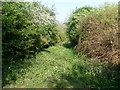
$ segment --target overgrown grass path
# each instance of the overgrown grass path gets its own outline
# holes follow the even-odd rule
[[[50,81],[54,79],[58,79],[59,81],[59,78],[62,73],[66,73],[67,71],[68,70],[72,68],[72,63],[78,60],[78,57],[75,55],[74,55],[73,51],[63,46],[55,46],[51,47],[43,51],[38,54],[37,53],[36,60],[35,59],[32,65],[24,76],[17,80],[16,83],[6,86],[7,87],[22,87],[20,88],[29,87],[29,88],[36,87],[42,88],[45,87],[49,87],[49,85]]]
[[[104,86],[104,83],[103,85],[99,82],[108,82],[105,76],[101,76],[100,72],[101,72],[101,67],[100,63],[94,61],[84,56],[78,56],[75,54],[74,53],[72,49],[68,48],[68,45],[60,45],[56,46],[50,47],[49,48],[44,50],[38,54],[37,53],[36,60],[35,58],[33,62],[32,60],[32,64],[28,69],[25,75],[21,76],[20,78],[16,80],[16,82],[5,86],[5,87],[14,88],[41,88],[58,87],[90,87],[90,86],[94,87],[94,85],[98,85]],[[100,76],[101,77],[103,78],[101,80]],[[95,67],[96,65],[96,69]],[[98,74],[99,72],[99,76]]]

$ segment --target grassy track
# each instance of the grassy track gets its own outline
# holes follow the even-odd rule
[[[33,63],[33,64],[29,69],[26,75],[25,74],[23,78],[22,76],[19,80],[17,80],[15,84],[16,85],[12,84],[5,87],[48,87],[48,82],[50,79],[57,78],[59,79],[60,75],[60,74],[64,73],[68,70],[71,69],[71,63],[75,62],[78,58],[74,54],[72,51],[73,50],[68,49],[63,46],[55,46],[57,47],[53,46],[55,47],[50,47],[50,48],[43,51],[36,56],[36,59]]]
[[[5,88],[39,88],[58,87],[69,87],[67,88],[76,87],[99,87],[101,84],[101,87],[106,87],[110,85],[109,80],[110,79],[105,77],[107,76],[101,75],[102,66],[101,68],[101,63],[97,62],[99,61],[94,61],[90,59],[85,56],[78,56],[74,53],[72,49],[68,48],[69,47],[69,43],[68,45],[60,45],[51,47],[45,50],[38,54],[37,55],[35,60],[34,58],[34,63],[32,60],[32,64],[28,69],[25,75],[22,76],[18,79],[17,79],[15,83],[11,83],[5,86]]]

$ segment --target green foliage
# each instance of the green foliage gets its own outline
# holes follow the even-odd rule
[[[56,26],[55,22],[54,13],[52,10],[50,10],[42,5],[38,3],[17,2],[16,2],[4,2],[2,7],[2,11],[3,15],[2,14],[2,19],[3,25],[2,23],[3,33],[2,35],[3,39],[3,57],[7,56],[16,56],[23,55],[23,56],[29,53],[36,52],[34,51],[40,50],[45,47],[47,46],[54,45],[56,42],[57,44],[57,32],[55,28]],[[9,57],[7,58],[11,59]]]
[[[3,85],[4,85],[10,81],[11,79],[15,77],[14,74],[12,75],[14,76],[9,77],[9,73],[15,73],[14,72],[14,70],[16,71],[17,69],[23,67],[18,64],[19,63],[24,63],[24,59],[22,62],[22,59],[26,57],[28,58],[32,55],[36,54],[36,52],[40,51],[43,49],[56,44],[58,41],[58,37],[57,35],[58,33],[56,29],[55,14],[53,10],[54,9],[50,9],[39,3],[35,2],[32,3],[28,2],[3,2],[2,5],[2,39],[3,59],[3,71],[7,71],[8,72],[3,72]],[[17,67],[16,65],[16,70],[15,69],[15,66],[13,69],[12,67],[16,64],[19,66]]]
[[[23,2],[5,2],[2,7],[3,33],[2,31],[3,41],[3,83],[3,87],[10,87],[14,88],[15,87],[24,88],[28,87],[32,88],[41,87],[45,88],[47,87],[68,88],[75,87],[100,88],[119,88],[118,83],[120,78],[119,77],[118,66],[108,68],[108,64],[103,63],[98,60],[91,59],[84,55],[78,56],[74,53],[72,49],[69,49],[74,47],[74,43],[78,43],[77,50],[78,48],[78,52],[82,52],[82,54],[93,50],[94,51],[98,52],[101,48],[94,50],[91,46],[95,47],[92,43],[89,50],[87,46],[89,44],[88,41],[91,41],[92,38],[88,36],[101,35],[107,36],[102,39],[102,42],[106,42],[104,44],[109,46],[109,42],[115,40],[114,35],[105,33],[106,34],[102,34],[95,32],[92,34],[88,34],[88,29],[96,31],[105,30],[109,26],[116,28],[116,20],[112,17],[116,17],[116,7],[110,6],[105,6],[104,8],[94,9],[90,7],[84,7],[76,10],[69,20],[67,24],[68,28],[67,33],[72,43],[73,44],[68,43],[60,46],[51,46],[55,44],[59,41],[61,34],[56,30],[55,15],[52,9],[49,9],[40,4],[35,2],[31,3]],[[24,59],[23,58],[29,56],[30,54],[34,54],[39,51],[42,51],[32,58]],[[98,23],[102,23],[98,29],[96,27]],[[50,46],[52,47],[43,50],[42,49]],[[110,11],[112,11],[114,14],[111,15]],[[111,16],[107,19],[106,16],[110,16]],[[108,23],[112,21],[114,23]],[[112,36],[112,38],[109,37]],[[82,45],[82,50],[81,48]]]
[[[36,56],[36,60],[34,63],[32,59],[28,61],[32,61],[32,65],[30,65],[30,67],[24,70],[25,69],[20,70],[25,72],[23,76],[21,78],[20,75],[18,79],[16,82],[12,82],[9,84],[4,87],[6,88],[29,88],[95,88],[99,89],[106,88],[114,88],[116,89],[120,87],[118,85],[119,81],[119,77],[120,73],[116,72],[117,68],[111,68],[110,70],[106,70],[106,63],[101,63],[100,61],[91,59],[84,55],[79,56],[74,53],[70,47],[73,46],[69,43],[66,43],[62,46],[53,46],[49,48],[44,50]],[[28,64],[27,62],[24,66]],[[14,74],[16,74],[15,72]]]
[[[77,25],[77,29],[79,33],[80,36],[79,37],[77,48],[77,52],[80,54],[86,54],[90,57],[95,58],[97,58],[103,61],[108,61],[110,63],[118,64],[119,62],[119,60],[117,56],[118,54],[117,45],[118,47],[117,39],[118,37],[116,33],[117,33],[118,25],[118,19],[117,21],[118,15],[118,9],[117,5],[105,4],[104,6],[94,9],[90,14],[86,16],[87,17],[82,19],[80,18],[79,17],[79,21]],[[111,13],[112,11],[112,15]],[[86,24],[83,24],[84,23]]]
[[[117,5],[113,4],[108,4],[108,3],[102,6],[97,8],[85,7],[77,9],[72,15],[69,20],[67,24],[68,29],[67,32],[70,39],[72,43],[73,43],[77,46],[76,51],[80,54],[87,54],[89,57],[101,59],[103,61],[107,61],[110,63],[118,64],[119,62],[119,60],[117,56],[119,51],[118,51],[117,47],[118,48],[117,37],[118,39],[117,33],[116,35],[118,28],[118,9]],[[112,11],[112,15],[111,13]]]
[[[76,17],[75,18],[75,13],[71,16],[67,24],[68,28],[67,32],[71,42],[77,45],[76,50],[77,51],[79,55],[86,55],[90,57],[91,58],[97,59],[97,61],[100,60],[103,62],[106,62],[106,64],[102,63],[104,64],[98,65],[102,62],[98,62],[94,67],[93,61],[91,65],[88,65],[92,62],[90,61],[88,64],[86,63],[82,65],[81,63],[77,62],[73,68],[71,72],[72,72],[69,76],[76,82],[74,83],[80,83],[82,88],[82,86],[86,87],[101,88],[118,88],[119,72],[120,63],[118,55],[119,55],[118,42],[118,34],[117,36],[118,28],[118,6],[115,4],[105,4],[104,6],[97,8],[90,8],[90,10],[86,12],[87,11],[84,12],[81,10],[79,9],[75,11],[77,13],[78,13],[78,17],[76,13]],[[78,12],[79,11],[83,12],[81,16]],[[94,69],[92,73],[91,72],[92,68]],[[69,75],[65,75],[63,75],[66,77]],[[70,83],[73,83],[73,81],[70,81]],[[81,84],[81,79],[83,82]],[[61,84],[61,82],[59,83],[58,81],[58,84]],[[86,61],[85,59],[84,63]],[[118,68],[113,68],[116,67]]]
[[[59,38],[58,36],[59,42],[63,42],[66,41],[67,37],[66,39],[66,25],[63,23],[59,23],[58,21],[57,27],[56,27],[58,31],[58,34]]]
[[[81,17],[82,20],[85,16],[86,18],[86,15],[94,8],[90,7],[86,7],[88,6],[80,8],[79,8],[74,11],[76,12],[73,12],[73,13],[66,24],[67,26],[67,34],[71,42],[75,43],[76,45],[78,43],[78,39],[80,35],[79,34],[81,33],[78,33],[77,25],[79,21],[78,17],[79,19]]]

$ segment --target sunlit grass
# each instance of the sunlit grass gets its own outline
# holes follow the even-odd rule
[[[32,60],[32,65],[27,69],[26,74],[25,74],[18,79],[14,83],[10,83],[10,84],[5,86],[5,88],[44,88],[48,88],[53,87],[58,88],[67,87],[65,88],[80,87],[96,87],[94,88],[114,87],[118,84],[117,83],[113,78],[112,80],[111,75],[115,76],[115,74],[110,72],[110,73],[107,74],[111,74],[110,77],[108,77],[103,67],[106,65],[101,63],[97,60],[93,60],[89,58],[88,58],[84,55],[79,56],[74,53],[73,50],[64,46],[56,45],[58,46],[54,46],[47,49],[38,54],[37,55],[35,60],[33,62]],[[112,86],[113,82],[115,84]]]

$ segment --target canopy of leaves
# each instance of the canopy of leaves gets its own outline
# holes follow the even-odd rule
[[[88,15],[89,12],[93,10],[93,8],[92,7],[84,6],[86,7],[82,7],[75,10],[71,16],[66,24],[68,28],[67,29],[67,34],[71,41],[72,42],[76,44],[77,44],[77,43],[79,36],[78,32],[77,31],[77,27],[76,26],[79,21],[78,18],[81,17],[86,17],[84,16]]]
[[[6,62],[6,59],[8,62],[13,61],[14,61],[13,58],[23,57],[23,58],[30,55],[30,54],[34,54],[37,51],[39,51],[46,47],[53,45],[58,42],[58,41],[55,18],[55,14],[53,10],[48,8],[41,4],[36,2],[31,2],[33,3],[27,2],[3,2],[2,5],[2,27],[3,33],[2,31],[3,45],[3,58]]]

